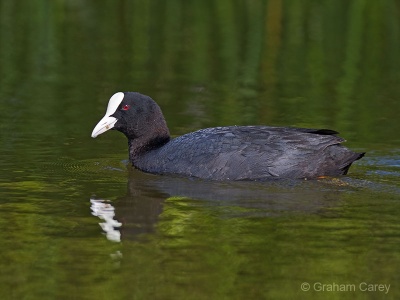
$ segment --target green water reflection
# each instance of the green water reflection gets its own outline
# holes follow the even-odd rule
[[[392,284],[386,298],[399,299],[400,231],[398,217],[400,194],[400,121],[400,57],[399,2],[394,0],[376,1],[362,0],[288,1],[278,0],[104,1],[0,1],[0,245],[0,299],[292,299],[296,298],[349,299],[382,298],[385,292],[337,292],[301,291],[301,283]],[[129,90],[139,91],[153,97],[161,105],[173,136],[208,126],[240,124],[317,127],[339,130],[352,149],[367,152],[367,156],[353,166],[348,177],[328,180],[261,183],[215,183],[142,174],[126,167],[126,139],[113,131],[93,141],[90,134],[113,92]],[[111,237],[98,223],[105,223],[93,209],[93,200],[116,221]]]

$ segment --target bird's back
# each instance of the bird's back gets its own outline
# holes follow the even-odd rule
[[[161,147],[153,150],[133,159],[134,166],[146,172],[161,174],[177,174],[215,180],[236,180],[274,178],[298,178],[345,174],[349,166],[354,160],[359,158],[359,154],[355,153],[340,145],[344,140],[334,135],[336,132],[328,130],[321,130],[260,126],[230,126],[204,129],[183,135],[170,141]]]

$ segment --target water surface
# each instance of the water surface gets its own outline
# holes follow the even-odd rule
[[[320,2],[274,1],[115,1],[111,4],[88,1],[43,1],[0,1],[0,245],[0,299],[332,299],[399,298],[400,228],[398,217],[400,206],[400,107],[399,9],[397,1],[324,1]],[[162,108],[173,136],[211,126],[257,124],[335,129],[349,141],[345,144],[356,151],[366,151],[367,155],[352,167],[348,176],[315,180],[284,180],[261,182],[217,182],[140,173],[128,166],[126,138],[116,132],[108,132],[96,139],[89,138],[92,129],[104,113],[108,99],[115,92],[132,90],[151,95]],[[356,290],[328,291],[334,284],[354,286]],[[367,291],[369,284],[390,286],[389,291]]]

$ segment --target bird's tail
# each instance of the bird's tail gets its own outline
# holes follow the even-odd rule
[[[362,158],[365,154],[365,152],[360,153],[356,153],[346,149],[347,151],[346,155],[342,161],[339,167],[340,169],[343,173],[343,175],[346,175],[350,167],[353,162]]]

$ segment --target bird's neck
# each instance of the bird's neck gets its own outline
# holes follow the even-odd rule
[[[149,137],[140,137],[133,139],[129,139],[128,141],[129,153],[130,160],[133,164],[134,163],[142,156],[150,151],[157,149],[161,147],[167,143],[170,139],[169,133],[165,135],[161,136]]]

